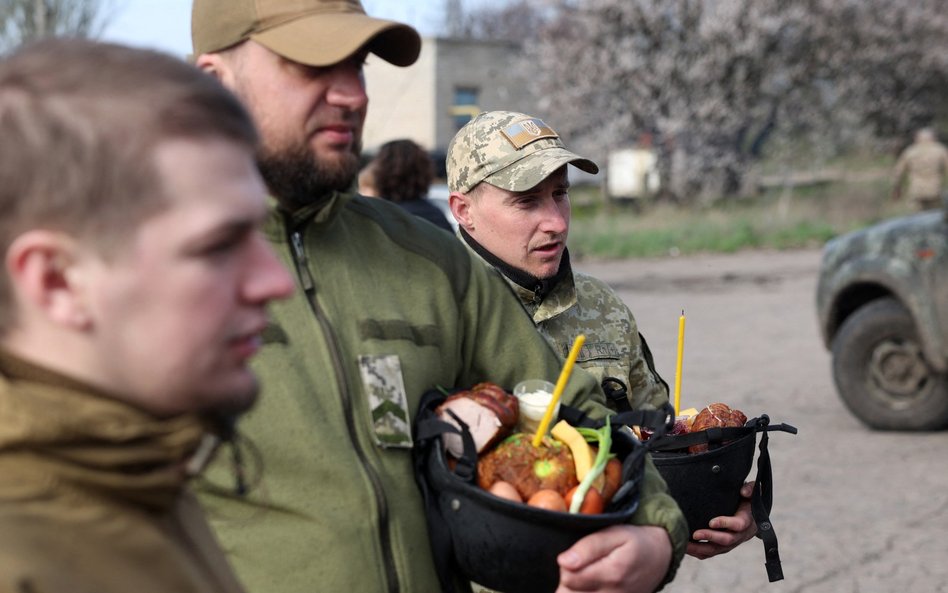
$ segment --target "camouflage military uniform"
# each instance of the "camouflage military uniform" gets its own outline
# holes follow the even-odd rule
[[[633,409],[646,408],[657,408],[668,402],[667,386],[646,360],[636,322],[630,310],[605,283],[591,276],[575,272],[559,283],[544,300],[536,301],[532,292],[518,286],[514,289],[530,313],[538,329],[562,356],[566,356],[577,335],[586,335],[586,340],[577,359],[577,364],[592,374],[601,382],[607,378],[617,378],[626,386],[630,405]]]
[[[667,385],[654,369],[648,348],[638,331],[637,324],[630,309],[607,284],[596,278],[570,270],[568,258],[563,259],[568,272],[544,298],[537,291],[520,285],[509,277],[504,276],[532,318],[539,331],[562,357],[566,357],[577,335],[582,334],[587,338],[575,363],[602,382],[608,378],[619,379],[626,388],[630,406],[634,409],[657,409],[669,401]],[[473,241],[468,236],[464,241]]]

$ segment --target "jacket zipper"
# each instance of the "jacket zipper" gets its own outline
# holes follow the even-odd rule
[[[399,593],[399,580],[393,556],[387,503],[378,473],[371,466],[363,449],[357,441],[355,423],[352,408],[351,392],[333,329],[315,297],[315,283],[308,268],[308,259],[304,250],[302,232],[292,231],[290,237],[291,249],[304,292],[311,309],[325,335],[333,363],[335,375],[341,387],[344,413],[351,444],[372,484],[378,508],[378,519],[380,528],[381,550],[390,593]]]

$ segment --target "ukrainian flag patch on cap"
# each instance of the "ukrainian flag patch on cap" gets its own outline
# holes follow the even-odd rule
[[[517,122],[500,131],[516,149],[519,150],[533,142],[546,138],[559,138],[558,134],[538,118],[534,118]]]

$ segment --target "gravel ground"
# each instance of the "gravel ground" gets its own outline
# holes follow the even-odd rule
[[[719,400],[742,409],[750,418],[766,412],[773,421],[796,425],[800,434],[771,433],[770,448],[775,473],[773,523],[779,542],[785,580],[768,584],[761,542],[755,539],[726,555],[701,562],[687,556],[675,581],[664,590],[673,592],[878,593],[897,591],[948,593],[948,462],[948,433],[887,433],[868,430],[846,410],[836,394],[831,375],[830,358],[819,337],[815,311],[815,286],[820,254],[817,250],[762,252],[606,262],[579,261],[576,268],[608,281],[630,306],[655,355],[658,370],[671,385],[674,380],[678,317],[683,309],[686,317],[681,408],[698,407]]]

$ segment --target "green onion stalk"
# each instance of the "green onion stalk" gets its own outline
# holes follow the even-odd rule
[[[569,512],[574,514],[579,512],[586,495],[593,483],[604,471],[611,454],[611,430],[609,417],[607,417],[605,425],[598,429],[594,429],[586,427],[577,427],[578,432],[590,443],[597,443],[598,451],[592,467],[580,483],[572,499]]]

